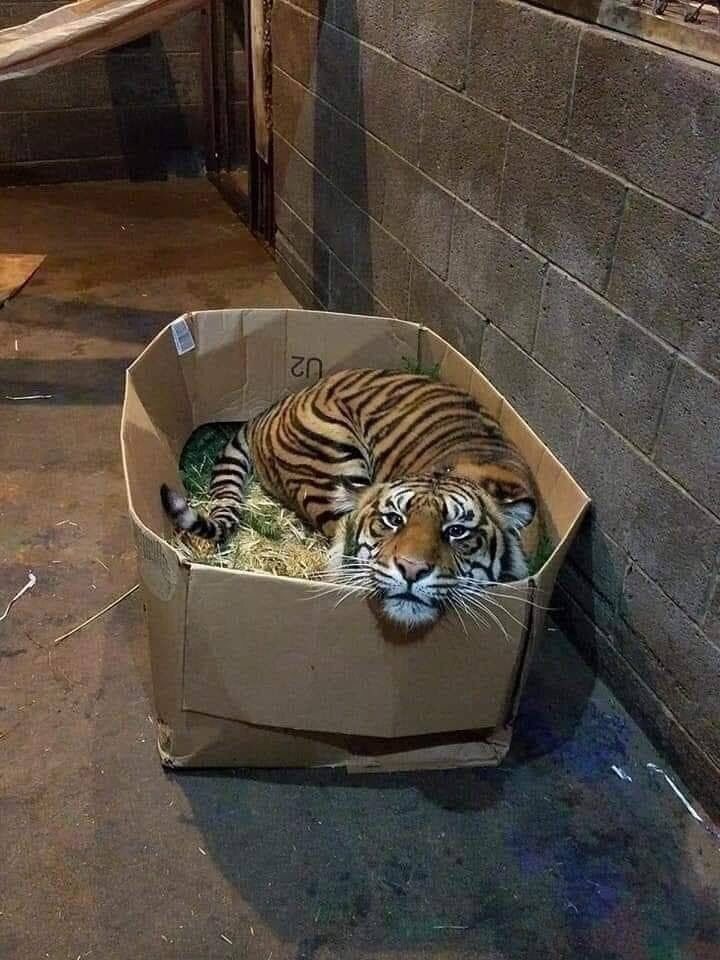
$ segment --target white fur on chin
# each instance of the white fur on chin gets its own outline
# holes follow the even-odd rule
[[[385,597],[382,602],[383,612],[387,618],[397,624],[410,628],[428,625],[436,620],[439,614],[438,608],[419,603],[414,603],[408,600],[389,597]]]

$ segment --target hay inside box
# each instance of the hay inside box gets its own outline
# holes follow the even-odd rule
[[[254,478],[248,486],[240,529],[224,544],[219,546],[196,537],[174,535],[173,544],[186,559],[222,568],[235,569],[303,579],[316,577],[327,567],[328,541],[320,534],[309,529],[296,514],[279,503],[265,492]],[[190,505],[208,514],[211,505],[208,492],[214,461],[236,428],[225,424],[209,424],[198,429],[188,441],[180,461],[181,474]]]

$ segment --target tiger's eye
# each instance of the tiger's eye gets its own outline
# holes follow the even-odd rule
[[[392,529],[398,529],[403,523],[403,517],[397,513],[393,512],[389,512],[382,515],[383,522]]]
[[[469,534],[469,529],[459,524],[454,524],[445,529],[446,536],[450,539],[461,539]]]

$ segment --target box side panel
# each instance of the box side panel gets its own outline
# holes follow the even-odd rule
[[[189,397],[182,369],[182,360],[178,353],[168,326],[152,341],[128,369],[126,383],[126,394],[122,422],[132,422],[136,417],[136,406],[138,402],[143,409],[141,417],[143,423],[148,421],[155,433],[164,437],[172,450],[179,456],[186,441],[195,426]],[[127,384],[132,384],[133,392],[128,394]]]
[[[527,606],[519,598],[488,606],[487,618],[478,626],[468,619],[463,628],[447,615],[425,634],[406,636],[391,629],[366,602],[350,596],[338,607],[322,585],[193,566],[190,579],[183,703],[186,709],[256,724],[296,729],[381,737],[405,736],[463,729],[493,728],[503,723],[524,639]]]
[[[139,578],[143,589],[143,604],[148,630],[154,704],[159,723],[175,724],[181,716],[182,701],[182,671],[184,655],[188,568],[179,563],[177,555],[161,540],[150,531],[133,514],[131,518],[136,546]]]
[[[415,364],[418,354],[418,340],[420,327],[414,323],[386,318],[293,310],[288,312],[288,350],[285,388],[289,393],[313,384],[322,376],[341,370],[367,367],[374,368],[403,369],[407,362]]]
[[[220,420],[244,421],[258,414],[286,395],[314,383],[323,376],[341,369],[367,366],[401,368],[405,359],[416,360],[419,327],[415,324],[383,318],[308,311],[258,309],[195,312],[188,320],[196,346],[179,360],[191,399],[195,424]]]
[[[178,465],[180,452],[186,438],[192,430],[189,407],[184,410],[180,402],[174,421],[169,415],[164,421],[165,426],[170,425],[171,435],[163,431],[162,426],[153,421],[138,392],[135,373],[128,373],[121,429],[121,441],[123,465],[129,508],[147,528],[162,536],[169,536],[171,532],[170,525],[161,505],[160,488],[162,483],[167,483],[178,489],[182,489]],[[149,392],[149,387],[145,383],[143,392]]]
[[[287,343],[285,310],[217,310],[191,314],[188,321],[195,343],[195,348],[182,356],[181,363],[191,401],[196,426],[209,421],[245,420],[259,413],[277,400],[283,393]]]

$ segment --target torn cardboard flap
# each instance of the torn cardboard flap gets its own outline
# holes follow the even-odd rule
[[[507,739],[556,575],[589,499],[502,396],[464,357],[431,331],[416,324],[383,318],[283,310],[229,310],[195,313],[184,318],[187,328],[166,328],[129,369],[122,427],[123,458],[130,510],[135,524],[141,578],[146,591],[154,691],[163,723],[162,761],[170,765],[345,765],[352,770],[409,769],[498,763],[507,750]],[[410,362],[439,366],[440,378],[466,389],[498,416],[533,469],[556,545],[540,572],[526,582],[494,588],[486,623],[458,622],[448,614],[423,635],[401,636],[365,601],[350,595],[338,607],[318,583],[179,562],[159,500],[160,484],[178,482],[178,463],[183,444],[200,424],[222,419],[244,420],[288,394],[338,369],[362,366],[403,369]]]

